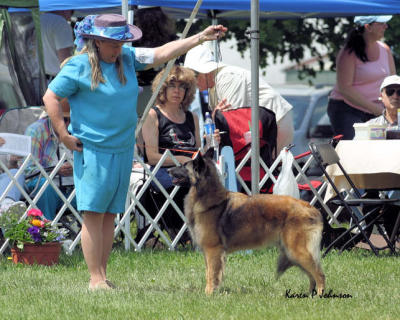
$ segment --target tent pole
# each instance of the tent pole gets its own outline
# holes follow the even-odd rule
[[[251,130],[252,134],[251,149],[251,186],[253,195],[259,193],[259,174],[260,170],[259,165],[259,108],[259,39],[259,0],[251,0],[251,26],[250,30],[251,44],[251,99],[252,103],[251,110]]]
[[[215,60],[217,62],[221,61],[220,60],[218,48],[218,40],[214,40],[213,43],[213,48]],[[218,19],[216,17],[215,12],[214,10],[210,10],[212,18],[211,21],[213,26],[218,24]]]
[[[122,0],[121,3],[121,15],[124,16],[127,21],[128,21],[128,0]]]

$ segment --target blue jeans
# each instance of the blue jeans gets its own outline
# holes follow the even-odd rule
[[[7,187],[11,181],[11,180],[7,173],[4,173],[0,174],[0,195],[2,194]],[[21,196],[21,193],[19,189],[14,184],[8,192],[6,196],[7,197],[12,199],[12,200],[16,201],[20,200]],[[24,187],[25,178],[23,174],[22,173],[17,180],[19,185],[22,187]],[[18,170],[19,169],[11,169],[9,170],[13,175],[14,177]]]
[[[375,117],[373,114],[367,113],[352,107],[343,101],[341,100],[330,99],[328,105],[327,112],[331,122],[333,129],[335,135],[343,134],[343,140],[353,140],[355,133],[353,126],[354,123],[362,123],[367,121]]]

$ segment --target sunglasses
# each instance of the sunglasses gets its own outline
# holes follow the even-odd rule
[[[400,97],[400,88],[387,88],[386,87],[385,92],[388,97],[392,96],[396,91],[398,97],[399,95]]]

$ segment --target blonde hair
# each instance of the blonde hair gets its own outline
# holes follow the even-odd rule
[[[84,48],[77,54],[85,54],[87,53],[92,72],[91,83],[91,90],[94,91],[98,87],[99,83],[105,83],[105,80],[102,74],[100,63],[100,59],[97,47],[95,44],[95,39],[88,39],[85,44]],[[117,68],[119,80],[124,86],[126,83],[126,78],[124,74],[122,61],[122,57],[118,56],[115,63]],[[69,61],[72,57],[68,57],[61,65],[61,68]],[[98,41],[103,41],[102,39]]]
[[[179,82],[186,85],[186,89],[184,98],[181,104],[182,109],[186,112],[194,99],[197,86],[196,85],[196,80],[194,72],[190,69],[180,66],[174,65],[171,70],[166,79],[162,85],[156,99],[156,103],[162,105],[167,102],[167,98],[166,91],[169,84],[173,82]],[[152,91],[155,91],[162,77],[166,70],[164,69],[158,73],[153,81],[152,86]]]

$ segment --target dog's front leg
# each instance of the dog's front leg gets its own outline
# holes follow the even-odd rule
[[[221,282],[224,269],[225,253],[222,247],[210,247],[208,248],[203,248],[206,262],[206,286],[205,290],[206,294],[212,294],[215,289],[217,289]]]

